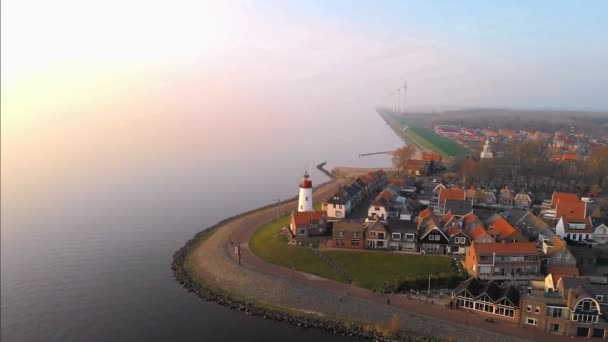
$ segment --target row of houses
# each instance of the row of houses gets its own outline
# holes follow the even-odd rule
[[[382,170],[362,175],[356,178],[351,184],[339,188],[333,196],[323,204],[323,210],[327,212],[328,218],[334,220],[341,220],[346,219],[351,212],[365,199],[372,194],[373,194],[386,185],[388,181],[386,173]]]
[[[512,283],[501,285],[494,280],[484,281],[473,277],[463,282],[452,291],[452,305],[457,308],[492,318],[508,321],[525,327],[542,331],[546,333],[574,337],[599,338],[608,338],[608,277],[562,277],[555,279],[553,274],[549,274],[544,281],[533,283],[526,290],[522,291]]]
[[[523,189],[517,193],[507,185],[503,189],[489,188],[479,188],[472,184],[465,190],[456,184],[453,188],[448,188],[446,185],[439,183],[433,191],[437,197],[434,205],[439,213],[443,214],[445,211],[441,209],[446,200],[465,200],[472,205],[481,205],[490,206],[499,205],[503,207],[530,208],[532,205],[532,199],[531,194]],[[440,195],[442,191],[445,195]]]

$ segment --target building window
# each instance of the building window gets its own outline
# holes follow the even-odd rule
[[[526,311],[529,312],[533,311],[532,310],[532,306],[531,305],[527,305]]]
[[[301,235],[306,235],[306,229],[300,229],[298,234]]]
[[[560,325],[556,323],[550,323],[549,330],[549,331],[554,332],[559,332],[560,330]]]
[[[540,313],[540,308],[541,307],[537,306],[535,308],[535,313],[538,314]]]
[[[429,235],[429,239],[430,241],[434,241],[435,240],[435,236],[433,235]]]
[[[603,302],[603,295],[596,295],[595,298],[598,302]]]
[[[352,241],[351,239],[351,245],[354,246],[359,246],[360,242],[361,241],[357,239],[353,239]]]
[[[344,237],[344,232],[342,231],[340,231],[339,234],[340,237]]]
[[[354,238],[358,237],[358,232],[354,232],[353,235],[353,237],[356,237]]]
[[[305,200],[308,201],[308,197],[306,195]]]
[[[538,322],[537,323],[537,319],[529,317],[527,317],[526,322],[526,324],[536,326]]]

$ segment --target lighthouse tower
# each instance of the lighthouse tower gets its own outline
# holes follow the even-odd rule
[[[300,185],[299,197],[298,206],[298,212],[310,212],[314,211],[313,207],[312,194],[312,183],[308,174],[305,172]]]
[[[490,146],[490,142],[489,137],[486,141],[486,142],[483,147],[483,149],[480,155],[480,158],[483,159],[489,159],[493,158],[493,154],[491,151]]]

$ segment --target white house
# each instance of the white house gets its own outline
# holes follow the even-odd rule
[[[581,222],[571,221],[567,221],[562,217],[558,222],[556,226],[556,235],[560,236],[561,238],[576,241],[580,241],[591,238],[593,231],[590,224],[585,221]]]

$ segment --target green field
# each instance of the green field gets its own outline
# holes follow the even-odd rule
[[[340,281],[345,281],[342,277],[333,270],[317,256],[315,255],[310,247],[296,246],[287,245],[287,239],[278,233],[278,228],[289,224],[290,214],[282,217],[278,219],[279,224],[275,221],[266,224],[260,227],[251,238],[249,245],[253,253],[259,257],[271,263],[290,268],[295,267],[295,269],[323,277]]]
[[[405,127],[409,127],[405,131],[415,142],[424,148],[430,150],[448,157],[452,157],[460,155],[470,154],[472,152],[460,144],[452,140],[437,134],[430,130],[415,126],[410,126],[403,117],[396,116],[393,114],[388,114],[395,120]]]
[[[446,278],[457,275],[451,264],[451,259],[446,257],[413,255],[370,251],[331,251],[322,252],[332,259],[334,263],[353,277],[355,285],[370,289],[385,289],[388,283],[393,288],[397,288],[399,283],[408,280],[427,279],[431,272],[435,278],[440,277]],[[288,245],[285,237],[278,234],[278,228],[287,225],[289,221],[289,215],[281,217],[278,221],[270,222],[260,227],[253,236],[249,243],[251,250],[259,257],[271,263],[327,278],[339,281],[346,282],[345,278],[340,275],[325,262],[315,255],[312,248]]]
[[[387,283],[392,285],[396,282],[412,279],[428,279],[429,275],[434,274],[433,278],[442,277],[447,277],[455,275],[454,269],[451,264],[451,259],[447,257],[436,256],[378,252],[372,251],[357,252],[329,251],[326,254],[330,257],[344,270],[353,276],[357,285],[364,288],[373,289],[382,289]]]

